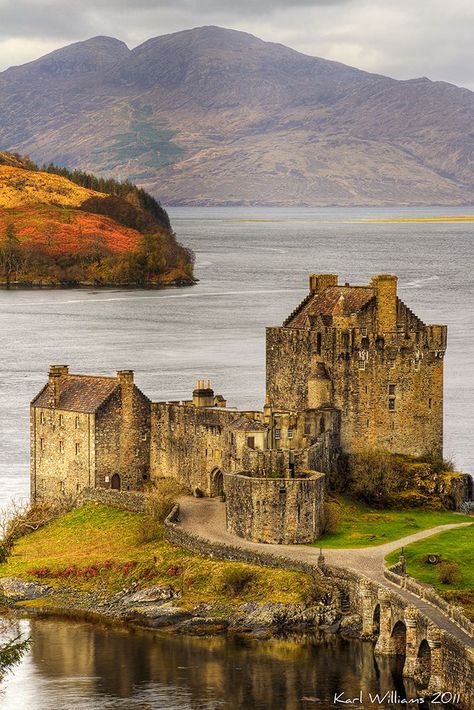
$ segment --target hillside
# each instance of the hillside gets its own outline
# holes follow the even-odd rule
[[[161,206],[140,190],[131,185],[103,181],[105,192],[98,192],[81,184],[101,184],[94,176],[74,173],[67,177],[53,173],[58,170],[51,165],[46,171],[38,169],[30,160],[14,155],[0,152],[0,284],[15,285],[128,285],[156,286],[173,282],[185,284],[192,283],[192,254],[178,243],[169,225],[168,216]]]
[[[151,39],[132,50],[115,38],[99,37],[65,47],[30,63],[0,73],[0,144],[41,161],[51,159],[56,163],[118,178],[127,177],[170,204],[279,204],[283,205],[468,204],[474,200],[474,92],[424,78],[399,81],[300,53],[241,32],[214,27],[203,27]]]

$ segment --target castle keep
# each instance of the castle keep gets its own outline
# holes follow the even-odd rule
[[[209,381],[199,380],[190,400],[152,403],[134,384],[133,371],[119,371],[115,377],[98,377],[70,374],[66,366],[51,366],[48,382],[31,404],[31,493],[33,500],[64,495],[76,496],[89,487],[141,491],[147,481],[173,476],[196,494],[226,498],[228,529],[250,540],[283,543],[314,541],[321,532],[325,474],[335,471],[340,454],[370,448],[414,455],[443,452],[443,363],[447,334],[446,325],[426,325],[397,297],[397,277],[379,274],[366,286],[340,285],[335,274],[311,274],[308,294],[281,326],[266,329],[266,400],[263,410],[238,411],[227,407],[224,397],[215,394]]]

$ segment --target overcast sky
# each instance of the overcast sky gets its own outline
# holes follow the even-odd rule
[[[52,50],[75,41],[102,34],[117,37],[133,47],[151,37],[193,27],[210,24],[247,31],[265,40],[276,41],[311,55],[337,60],[359,68],[399,78],[422,76],[452,82],[474,90],[474,0],[110,0],[0,0],[0,70],[38,57]]]

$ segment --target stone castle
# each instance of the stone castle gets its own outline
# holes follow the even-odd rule
[[[166,477],[176,478],[196,495],[221,496],[227,506],[227,529],[253,541],[284,543],[312,542],[321,532],[326,475],[336,472],[339,455],[369,448],[420,456],[428,452],[443,455],[443,364],[448,330],[445,325],[426,325],[397,297],[397,277],[378,274],[368,286],[340,285],[334,274],[311,274],[308,294],[281,326],[266,329],[266,400],[263,410],[238,411],[227,407],[225,398],[215,394],[209,381],[199,380],[190,400],[152,403],[135,384],[133,371],[119,371],[114,378],[71,374],[66,366],[51,366],[49,380],[31,404],[31,494],[33,499],[78,495],[90,488],[142,491],[147,482]]]

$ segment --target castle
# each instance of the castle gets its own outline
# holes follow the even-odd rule
[[[263,410],[238,411],[227,407],[224,397],[215,394],[209,381],[199,380],[190,400],[152,403],[135,385],[133,371],[119,371],[114,378],[70,374],[67,366],[51,366],[48,382],[31,404],[31,495],[34,500],[63,495],[78,496],[86,489],[142,490],[146,482],[165,477],[176,478],[197,495],[220,496],[227,506],[227,529],[251,540],[282,543],[312,542],[321,532],[326,475],[337,470],[338,456],[368,448],[415,455],[431,452],[442,456],[443,434],[443,361],[448,333],[445,325],[425,325],[397,296],[397,277],[390,275],[376,275],[367,286],[340,285],[335,274],[314,274],[309,277],[309,293],[281,326],[266,329],[266,400]]]

